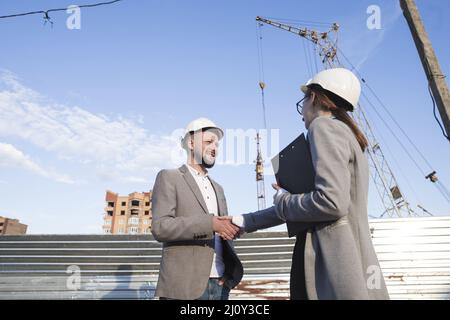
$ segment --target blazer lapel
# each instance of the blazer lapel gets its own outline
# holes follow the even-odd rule
[[[210,180],[215,192],[218,206],[218,212],[219,216],[223,216],[225,214],[224,205],[224,198],[223,194],[218,190],[220,190],[217,185],[217,184],[214,180],[209,177]]]
[[[190,173],[189,170],[186,165],[184,165],[178,169],[182,172],[185,180],[194,194],[199,203],[203,209],[205,213],[209,213],[207,207],[200,190],[196,182]]]

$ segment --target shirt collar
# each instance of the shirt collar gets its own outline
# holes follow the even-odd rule
[[[203,174],[197,170],[192,167],[191,165],[187,164],[187,166],[192,175],[195,176],[206,177],[208,176],[208,172],[205,168],[206,172],[207,173]]]

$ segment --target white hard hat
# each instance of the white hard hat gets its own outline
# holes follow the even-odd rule
[[[331,69],[324,70],[318,73],[304,85],[300,86],[303,93],[307,92],[309,86],[315,84],[345,100],[349,104],[345,108],[352,112],[357,106],[361,91],[361,86],[358,79],[350,70],[343,68],[333,68]]]
[[[189,133],[192,133],[200,130],[211,129],[212,129],[217,133],[219,140],[222,139],[222,138],[224,134],[222,129],[217,126],[216,126],[214,122],[206,118],[199,118],[190,122],[186,127],[184,136],[182,139],[181,143],[184,148],[185,144],[185,140]]]

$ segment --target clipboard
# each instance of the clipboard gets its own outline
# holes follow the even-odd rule
[[[287,146],[277,155],[271,160],[276,179],[278,185],[292,194],[298,194],[307,193],[313,191],[315,187],[314,181],[315,179],[315,173],[313,165],[308,141],[303,133]],[[300,232],[304,232],[309,228],[316,225],[315,223],[303,222],[291,222],[287,221],[288,236],[291,237],[295,236]]]

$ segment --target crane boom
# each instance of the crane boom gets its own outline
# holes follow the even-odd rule
[[[322,63],[327,63],[330,68],[332,64],[337,57],[336,43],[337,39],[333,41],[330,33],[334,32],[336,35],[339,28],[339,23],[333,23],[328,31],[320,32],[306,28],[301,28],[293,26],[261,17],[257,15],[256,20],[260,23],[264,23],[278,28],[292,33],[302,37],[316,45],[319,45],[320,50],[319,54],[322,59]]]

